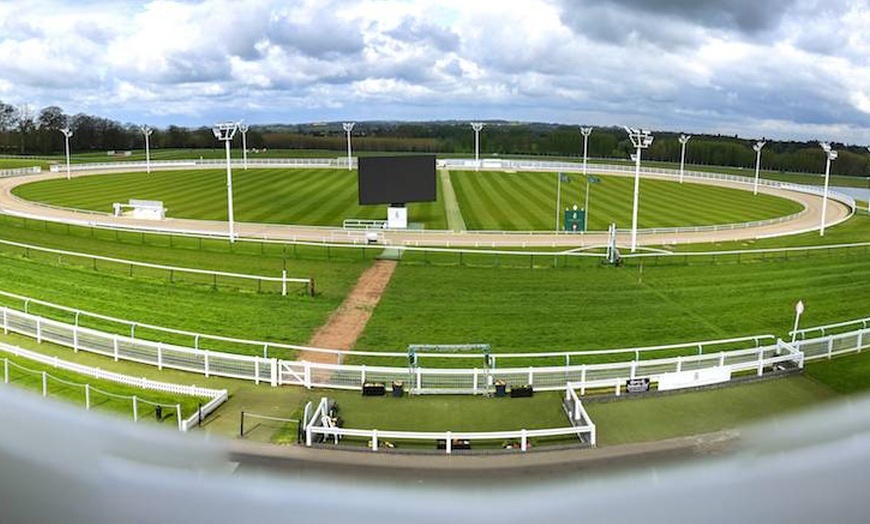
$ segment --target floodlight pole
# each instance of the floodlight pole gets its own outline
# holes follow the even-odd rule
[[[761,153],[763,148],[767,142],[763,140],[757,142],[753,147],[757,154],[755,175],[754,184],[754,189],[753,194],[757,196],[758,188],[760,172]]]
[[[870,212],[870,176],[868,176],[868,212]],[[870,152],[870,147],[867,147],[868,152]]]
[[[471,125],[474,131],[475,135],[475,161],[476,171],[479,171],[480,166],[479,153],[479,136],[481,131],[485,124],[481,122],[472,122]]]
[[[343,129],[346,133],[347,141],[347,167],[348,171],[352,170],[352,160],[351,137],[351,133],[355,125],[355,122],[347,122],[342,124]]]
[[[588,143],[588,139],[594,129],[591,127],[581,127],[580,131],[584,139],[583,154],[583,175],[586,176],[587,174],[587,163]]]
[[[561,207],[561,183],[562,173],[558,171],[557,176],[557,191],[556,212],[555,231],[558,232],[559,230],[559,222]]]
[[[146,173],[150,174],[151,170],[150,163],[150,137],[154,130],[146,125],[142,125],[140,128],[143,134],[145,139],[146,161]]]
[[[242,135],[243,160],[244,170],[248,170],[247,153],[246,138],[246,134],[249,130],[249,125],[238,123],[238,129]]]
[[[680,134],[679,141],[681,145],[681,152],[680,175],[679,181],[682,185],[684,177],[684,166],[685,162],[686,146],[688,142],[691,138],[691,135]]]
[[[70,151],[69,140],[73,133],[69,128],[64,128],[59,130],[64,134],[65,140],[65,147],[67,170],[67,180],[71,180],[70,157]]]
[[[585,205],[584,209],[585,213],[586,230],[588,230],[589,208],[588,209],[589,204],[589,200],[590,184],[589,176],[587,174],[586,179],[586,184]]]
[[[233,138],[238,128],[238,124],[233,122],[215,124],[213,128],[214,136],[219,140],[225,142],[226,156],[227,178],[228,206],[229,230],[229,238],[231,243],[235,241],[232,185],[231,156],[230,146]]]
[[[635,163],[635,178],[633,200],[632,222],[631,245],[631,252],[635,252],[637,243],[637,223],[639,200],[639,184],[640,174],[641,154],[642,150],[647,148],[653,143],[653,137],[649,131],[625,127],[631,141],[636,148]]]
[[[820,145],[825,152],[826,156],[826,166],[824,190],[820,230],[820,236],[824,236],[825,228],[826,211],[827,205],[829,186],[830,170],[831,162],[838,158],[838,152],[832,149],[829,144],[825,142],[821,142]]]

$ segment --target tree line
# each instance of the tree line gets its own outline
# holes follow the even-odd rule
[[[143,149],[144,137],[140,126],[82,113],[68,115],[59,106],[48,106],[37,111],[29,106],[15,106],[0,101],[0,152],[7,154],[43,155],[63,153],[64,138],[60,130],[68,127],[73,133],[70,143],[72,152]],[[353,147],[355,151],[384,151],[428,153],[474,154],[474,134],[467,121],[438,121],[434,122],[359,122],[353,131]],[[493,120],[487,122],[480,136],[481,154],[485,156],[514,154],[581,158],[583,153],[583,141],[577,126],[541,123],[519,123]],[[346,149],[346,135],[339,122],[251,126],[246,138],[249,148],[288,149],[311,149],[341,152]],[[734,136],[696,135],[688,142],[686,153],[686,164],[755,168],[756,156],[752,141]],[[769,141],[762,153],[762,169],[792,172],[823,173],[825,168],[825,156],[817,142]],[[154,149],[183,148],[211,149],[219,146],[209,126],[193,128],[171,125],[153,130],[149,145]],[[590,158],[629,159],[634,150],[625,130],[614,127],[599,127],[594,129],[587,144]],[[864,147],[835,144],[841,156],[832,165],[832,172],[839,175],[870,176],[870,156]],[[676,132],[654,132],[655,142],[642,154],[645,160],[679,162],[681,147]]]

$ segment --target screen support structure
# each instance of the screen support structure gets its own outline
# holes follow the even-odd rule
[[[392,203],[388,209],[388,221],[387,225],[388,229],[407,229],[408,225],[407,212],[407,208],[404,203]]]

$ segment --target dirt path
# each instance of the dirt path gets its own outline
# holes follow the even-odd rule
[[[311,338],[308,345],[317,348],[352,349],[365,327],[389,282],[397,264],[395,260],[378,260],[361,275],[356,285],[340,306],[332,314],[327,321]],[[313,362],[337,364],[338,360],[336,354],[315,352],[303,352],[298,359]]]

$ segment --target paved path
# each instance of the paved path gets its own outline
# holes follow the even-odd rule
[[[192,233],[226,234],[227,226],[226,222],[173,218],[162,221],[137,220],[127,217],[114,217],[106,213],[95,213],[54,208],[20,199],[10,193],[16,185],[37,181],[65,177],[64,173],[46,173],[39,175],[4,179],[0,180],[0,211],[9,213],[78,223],[85,225],[167,230]],[[607,241],[607,232],[576,234],[450,231],[444,232],[409,231],[385,231],[380,241],[388,245],[461,247],[573,247],[604,246]],[[638,234],[638,245],[669,245],[754,239],[766,236],[789,234],[817,229],[820,225],[822,197],[776,188],[760,186],[760,193],[791,199],[800,203],[806,208],[803,213],[787,221],[755,227],[714,231]],[[237,235],[257,239],[350,243],[366,243],[365,232],[319,227],[289,225],[237,223]],[[849,207],[839,202],[830,200],[826,220],[828,226],[838,223],[850,215]],[[751,185],[737,182],[712,180],[693,180],[692,183],[747,190]],[[629,245],[629,233],[619,234],[618,243],[622,246]],[[110,171],[78,172],[74,176],[106,174]],[[644,178],[668,178],[644,174]]]
[[[448,229],[454,231],[465,231],[467,228],[459,206],[448,169],[441,169],[440,174],[442,189],[443,202],[447,221]]]

